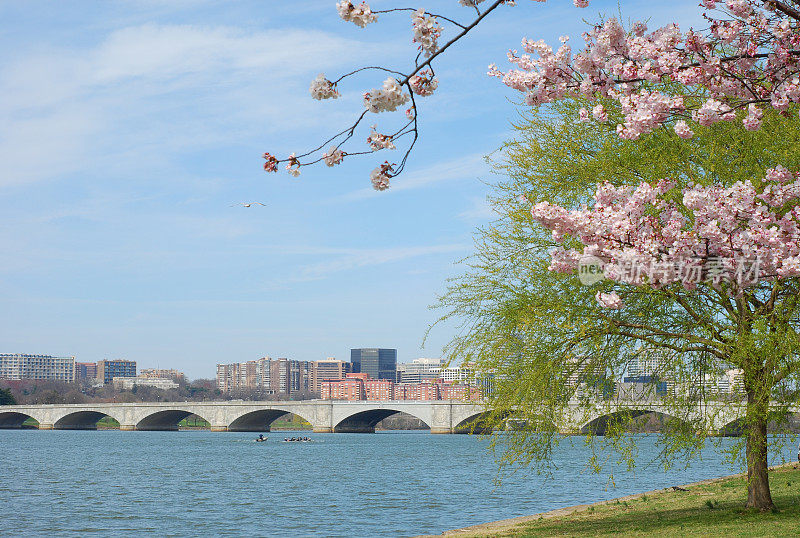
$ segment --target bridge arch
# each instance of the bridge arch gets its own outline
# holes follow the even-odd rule
[[[453,433],[460,434],[490,434],[494,431],[494,426],[489,420],[492,414],[490,411],[477,411],[464,418],[455,424],[453,428]],[[508,412],[503,414],[499,420],[504,421],[512,416],[512,412]]]
[[[647,414],[653,414],[660,418],[668,420],[684,422],[683,420],[660,410],[644,408],[634,408],[621,410],[602,414],[588,421],[580,428],[579,433],[584,434],[601,435],[605,435],[610,423],[615,420],[633,420]]]
[[[98,422],[104,418],[108,417],[114,419],[119,423],[118,419],[106,413],[94,410],[84,410],[68,413],[54,422],[53,429],[84,430],[96,430]]]
[[[410,409],[396,409],[389,407],[379,407],[381,408],[369,409],[349,414],[337,422],[333,427],[333,433],[375,433],[375,427],[379,422],[388,417],[402,412],[420,420],[430,428],[430,419],[422,416]]]
[[[270,425],[276,420],[281,417],[291,413],[311,423],[309,419],[299,414],[294,410],[271,408],[273,409],[262,409],[245,412],[230,422],[227,427],[227,431],[238,432],[265,432],[270,431]]]
[[[135,425],[135,430],[148,431],[177,431],[179,422],[193,414],[196,415],[210,423],[210,421],[195,411],[178,408],[160,410],[149,413],[139,420]]]
[[[7,412],[0,412],[0,429],[21,429],[27,427],[22,425],[29,419],[34,419],[37,423],[41,423],[37,418],[27,414],[16,411],[9,411]]]

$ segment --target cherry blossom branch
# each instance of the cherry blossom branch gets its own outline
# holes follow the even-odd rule
[[[361,113],[351,125],[327,139],[320,145],[299,155],[293,154],[282,160],[266,152],[263,156],[265,161],[264,169],[269,172],[277,171],[278,164],[285,162],[287,171],[294,176],[299,175],[301,167],[315,164],[324,161],[329,167],[338,164],[347,156],[362,155],[372,152],[346,152],[342,146],[353,137],[356,129],[364,119],[367,112],[392,111],[410,99],[412,106],[406,112],[410,122],[390,136],[374,132],[368,139],[374,150],[385,148],[394,149],[392,141],[409,134],[413,137],[398,165],[386,161],[371,173],[371,179],[374,187],[379,190],[388,188],[389,180],[403,172],[410,154],[419,138],[418,117],[415,94],[423,96],[432,94],[438,85],[432,65],[433,60],[437,58],[456,42],[462,39],[490,13],[506,1],[496,0],[482,12],[469,24],[465,25],[443,16],[430,13],[422,9],[401,8],[373,11],[364,3],[356,6],[349,2],[338,2],[337,7],[342,18],[353,22],[362,27],[376,20],[376,14],[400,11],[411,11],[415,36],[414,41],[420,42],[420,52],[414,60],[414,68],[408,74],[381,66],[365,66],[349,72],[332,81],[327,79],[321,74],[313,81],[310,89],[312,96],[317,99],[339,98],[337,85],[346,78],[366,70],[378,70],[397,76],[399,80],[392,78],[385,80],[383,88],[365,93],[364,99],[367,110]],[[436,17],[447,21],[462,29],[453,38],[440,47],[436,41],[441,32]],[[321,156],[303,163],[299,160],[321,151],[330,143],[334,144]],[[428,57],[420,64],[420,58],[423,53]],[[407,88],[408,94],[404,95],[401,88]]]
[[[800,21],[800,11],[790,6],[779,0],[764,0],[764,4],[784,13],[789,16],[796,20]]]
[[[432,16],[444,20],[459,27],[463,29],[465,26],[458,22],[446,17],[439,14],[429,12],[425,10],[424,14]],[[378,14],[383,13],[387,13],[401,11],[405,11],[416,12],[419,10],[415,8],[392,8],[392,9],[372,11],[372,13]]]
[[[479,15],[472,23],[464,27],[462,31],[440,48],[427,60],[421,64],[413,71],[412,71],[404,81],[405,82],[422,69],[428,65],[437,57],[453,44],[465,36],[475,27],[490,13],[506,1],[504,0],[495,0],[496,1],[482,13],[478,11]]]

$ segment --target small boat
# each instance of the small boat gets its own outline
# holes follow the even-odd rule
[[[266,442],[267,440],[268,439],[262,436],[264,435],[259,435],[259,437],[254,440],[257,442]]]

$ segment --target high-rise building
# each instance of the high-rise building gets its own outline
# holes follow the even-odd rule
[[[396,381],[397,349],[369,348],[360,348],[358,349],[351,349],[351,360],[353,373],[366,373],[373,379],[383,379]]]
[[[309,391],[316,393],[320,393],[321,389],[321,382],[324,380],[340,380],[345,378],[346,374],[352,372],[352,363],[330,357],[323,360],[315,361],[310,361],[310,374]]]
[[[96,378],[106,384],[111,383],[114,377],[136,377],[136,362],[122,359],[115,359],[113,360],[102,360],[97,362],[97,371]]]
[[[183,382],[185,379],[185,374],[174,369],[166,369],[150,368],[141,370],[138,377],[143,378],[149,378],[170,379],[176,382]]]
[[[75,362],[75,381],[89,381],[97,379],[97,363],[87,363]]]
[[[269,385],[275,392],[290,395],[299,392],[305,392],[309,391],[309,383],[310,379],[309,370],[309,361],[304,361],[292,360],[285,358],[280,358],[272,361],[269,368],[270,374]]]
[[[28,379],[37,380],[47,380],[71,382],[75,382],[75,357],[57,357],[45,355],[23,354],[0,354],[0,378],[16,380]]]
[[[258,389],[273,394],[284,394],[288,396],[298,392],[304,392],[309,390],[310,381],[309,362],[293,360],[285,358],[272,359],[268,356],[260,359],[241,363],[223,364],[217,364],[217,387],[224,392],[240,389]]]
[[[403,363],[397,364],[397,383],[419,383],[426,380],[435,380],[438,376],[438,370],[444,366],[446,360],[439,358],[414,358],[411,363]]]

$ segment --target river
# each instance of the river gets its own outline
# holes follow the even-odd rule
[[[498,488],[493,483],[498,470],[484,438],[462,435],[432,435],[426,432],[382,432],[374,434],[329,434],[295,433],[313,438],[311,443],[282,443],[291,432],[270,432],[267,443],[254,443],[254,433],[72,431],[0,430],[0,504],[3,508],[0,535],[129,536],[151,533],[167,536],[228,535],[349,537],[354,536],[407,536],[429,533],[584,503],[730,474],[731,470],[710,447],[689,469],[675,469],[666,473],[652,465],[645,465],[657,451],[655,435],[638,435],[642,465],[632,473],[617,470],[615,488],[608,485],[607,475],[595,475],[585,471],[587,449],[579,436],[561,445],[554,457],[559,470],[548,480],[528,471],[506,477]],[[793,447],[786,447],[786,458],[794,459]]]

